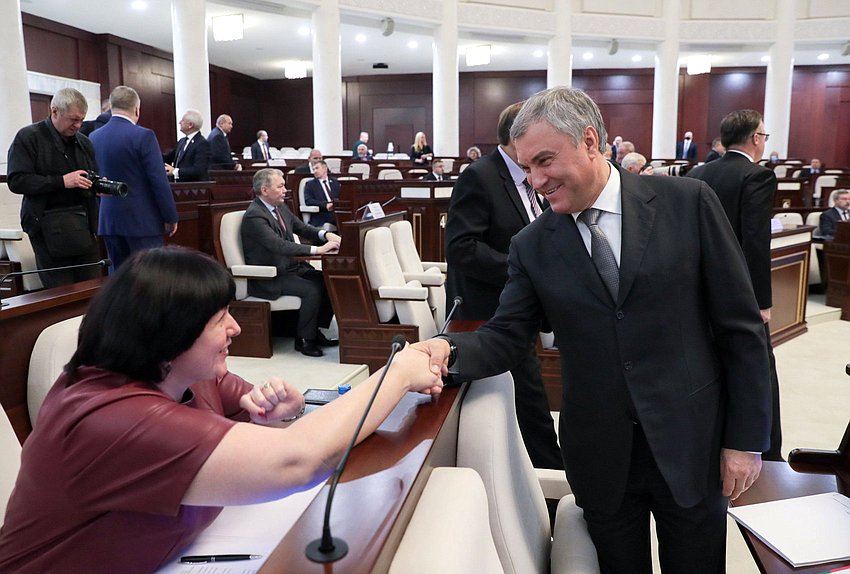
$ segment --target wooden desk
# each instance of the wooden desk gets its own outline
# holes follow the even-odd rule
[[[771,234],[771,278],[773,297],[773,304],[770,328],[772,343],[776,346],[806,332],[807,328],[805,317],[808,289],[808,277],[810,265],[812,235],[816,227],[803,225],[790,227]]]
[[[382,573],[387,571],[431,471],[436,466],[455,466],[459,409],[466,387],[444,389],[441,396],[433,400],[427,396],[409,393],[377,431],[354,449],[336,491],[330,522],[333,535],[346,541],[349,547],[348,554],[335,563],[323,564],[311,562],[304,554],[306,546],[321,535],[328,488],[324,488],[278,545],[260,570],[260,574],[363,573]]]

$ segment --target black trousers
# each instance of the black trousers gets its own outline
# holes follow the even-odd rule
[[[624,500],[615,514],[606,514],[585,510],[584,515],[590,535],[596,547],[602,574],[652,574],[650,542],[650,513],[655,517],[661,569],[664,574],[721,574],[725,572],[726,523],[727,498],[722,496],[719,476],[716,490],[694,507],[684,508],[677,505],[656,464],[640,425],[635,425],[630,471]]]
[[[30,235],[30,239],[35,256],[38,269],[44,269],[90,263],[94,263],[100,260],[100,253],[98,243],[94,242],[90,252],[74,257],[55,257],[51,256],[41,233]],[[56,271],[45,273],[38,273],[44,288],[51,288],[96,278],[102,276],[102,271],[100,267],[93,266],[74,270]]]
[[[529,352],[519,365],[511,370],[514,381],[517,418],[523,440],[534,467],[563,470],[564,466],[542,379],[540,363],[536,355],[535,350],[532,346]]]
[[[316,339],[319,325],[325,329],[329,326],[334,314],[321,272],[304,263],[297,271],[288,272],[281,275],[278,279],[278,286],[281,295],[293,295],[301,298],[301,305],[298,316],[298,324],[296,330],[297,337],[309,340]]]
[[[772,403],[772,419],[770,439],[770,446],[768,450],[762,454],[762,459],[772,461],[785,461],[781,453],[782,439],[779,384],[776,368],[776,362],[771,342],[769,324],[764,324],[770,368],[771,399]]]

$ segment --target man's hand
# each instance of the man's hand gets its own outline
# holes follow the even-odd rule
[[[330,212],[334,211],[334,206],[333,202],[328,202],[326,205],[326,210]]]
[[[326,232],[325,236],[325,240],[329,242],[334,242],[338,244],[341,244],[341,238],[338,234],[330,232]]]
[[[243,168],[241,164],[237,162],[235,165],[235,170],[238,171],[242,171]]]
[[[762,319],[764,323],[769,323],[771,319],[771,308],[766,308],[768,309],[761,309],[760,311]]]
[[[316,254],[333,254],[338,252],[339,248],[339,243],[333,241],[329,241],[324,244],[317,247]]]
[[[65,174],[63,177],[63,184],[66,189],[77,188],[87,189],[91,188],[93,184],[86,176],[87,172],[84,170],[78,170]]]
[[[442,338],[434,338],[427,340],[414,343],[410,346],[413,349],[424,353],[430,356],[431,371],[435,373],[439,372],[443,376],[448,375],[448,362],[450,354],[450,347],[448,342]]]
[[[175,168],[172,166],[168,164],[164,164],[165,171],[168,176],[172,176],[174,172]]]
[[[176,223],[165,223],[165,232],[168,237],[172,237],[176,234],[178,227],[178,222],[174,222]]]
[[[722,448],[720,462],[721,477],[723,482],[723,495],[735,500],[753,484],[760,474],[762,463],[760,454]]]

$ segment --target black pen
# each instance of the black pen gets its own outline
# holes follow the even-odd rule
[[[185,556],[181,557],[180,562],[187,564],[203,564],[217,562],[219,562],[253,560],[261,558],[263,557],[260,555],[242,554],[224,554],[220,555],[205,555]]]

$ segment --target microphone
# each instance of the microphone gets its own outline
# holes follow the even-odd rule
[[[463,304],[463,298],[460,296],[455,296],[453,300],[453,305],[450,311],[446,317],[443,325],[438,334],[439,335],[444,334],[447,327],[449,323],[451,318],[455,312],[457,308]]]
[[[325,563],[337,561],[348,553],[348,545],[344,540],[332,536],[329,523],[332,504],[336,488],[351,452],[354,446],[384,379],[397,352],[403,348],[406,343],[405,337],[399,334],[392,338],[391,351],[383,372],[376,385],[349,444],[334,472],[331,482],[325,510],[322,537],[309,543],[305,550],[306,557],[314,562]]]
[[[106,268],[112,265],[112,261],[107,258],[96,262],[81,264],[42,269],[38,269],[8,273],[0,277],[0,285],[2,285],[8,278],[22,276],[37,273],[77,269],[95,266]],[[0,302],[0,308],[8,305],[8,302]]]

